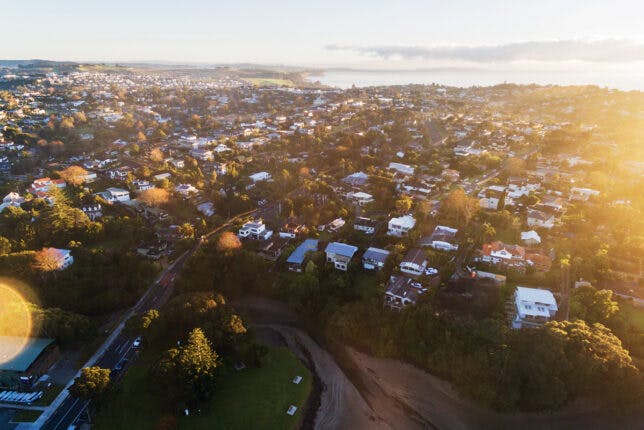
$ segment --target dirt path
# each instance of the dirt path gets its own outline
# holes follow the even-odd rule
[[[316,373],[322,385],[319,407],[313,421],[315,430],[339,429],[366,430],[390,429],[403,430],[428,429],[453,430],[478,429],[568,429],[572,428],[638,430],[644,420],[644,411],[624,417],[614,417],[585,406],[577,404],[555,413],[543,413],[501,414],[481,407],[470,401],[460,398],[448,382],[439,379],[416,367],[397,360],[375,358],[347,347],[343,365],[351,369],[350,380],[332,355],[315,342],[307,333],[293,325],[297,320],[297,315],[281,303],[259,297],[246,297],[235,301],[233,305],[250,315],[256,327],[273,330],[279,334],[289,348]]]

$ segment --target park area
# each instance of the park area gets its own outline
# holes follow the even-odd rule
[[[164,393],[156,392],[150,383],[148,371],[155,358],[154,354],[142,356],[128,372],[114,397],[107,402],[96,418],[95,429],[153,429],[163,427],[164,422],[181,429],[221,429],[242,428],[265,429],[297,429],[302,420],[307,400],[312,387],[312,376],[303,364],[285,347],[271,347],[260,368],[248,367],[240,371],[230,369],[220,376],[213,399],[201,408],[201,412],[179,417],[179,410],[173,414],[164,401]],[[287,415],[286,411],[291,404],[299,408],[293,416]],[[296,376],[301,376],[302,380],[298,385],[292,382]]]

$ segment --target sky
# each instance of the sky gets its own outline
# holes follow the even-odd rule
[[[158,61],[185,63],[246,63],[381,69],[404,69],[462,67],[486,68],[505,67],[549,68],[568,67],[632,68],[644,72],[644,0],[478,0],[401,0],[393,1],[371,0],[298,0],[249,1],[185,0],[0,0],[4,41],[0,46],[0,59],[40,59],[107,62]]]

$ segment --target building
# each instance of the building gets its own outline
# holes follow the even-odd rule
[[[353,187],[361,187],[368,182],[369,177],[366,173],[362,172],[356,172],[344,178],[343,182]]]
[[[347,199],[359,206],[363,206],[374,201],[373,195],[360,191],[358,192],[349,192],[347,195]]]
[[[420,295],[424,294],[427,290],[419,283],[408,277],[392,275],[388,283],[384,298],[384,306],[394,310],[400,311],[409,305],[415,305]]]
[[[132,181],[133,186],[135,187],[136,191],[140,191],[139,192],[148,190],[154,188],[153,184],[146,180],[138,179],[136,179]]]
[[[53,180],[47,177],[34,180],[29,189],[30,194],[35,194],[39,192],[46,193],[50,190],[54,188],[61,188],[61,189],[66,187],[66,182],[62,179],[55,179]]]
[[[263,242],[258,251],[260,255],[267,259],[272,261],[276,261],[281,255],[284,249],[289,242],[289,238],[285,238],[280,236],[274,236],[269,239]]]
[[[405,176],[413,176],[414,174],[415,169],[412,167],[408,165],[400,163],[394,162],[390,162],[388,168],[389,170],[393,170]]]
[[[557,303],[554,296],[551,291],[544,289],[539,289],[523,287],[517,287],[514,296],[514,302],[516,315],[512,322],[512,328],[537,327],[547,322],[554,317],[558,309]]]
[[[308,252],[317,252],[319,243],[317,239],[307,239],[297,247],[291,254],[286,261],[289,271],[302,272],[307,256]]]
[[[267,181],[272,179],[272,177],[270,173],[263,171],[264,172],[260,172],[250,175],[249,177],[253,183],[255,183],[263,181]]]
[[[505,196],[505,187],[497,186],[491,186],[481,191],[478,196],[479,198],[479,206],[484,209],[493,210],[498,210],[502,204],[504,200]]]
[[[454,251],[458,250],[458,244],[455,243],[458,230],[456,229],[444,226],[438,225],[429,237],[424,237],[419,241],[419,245],[432,247],[437,250],[446,251]]]
[[[120,188],[110,187],[105,191],[98,194],[103,198],[110,203],[130,201],[130,196],[129,191]]]
[[[294,221],[289,221],[283,225],[279,232],[279,236],[285,238],[296,238],[300,234],[304,232],[305,226]]]
[[[335,268],[343,271],[347,271],[354,254],[357,252],[358,248],[354,246],[337,242],[330,242],[325,249],[326,257],[327,262],[333,263]]]
[[[190,184],[180,184],[175,187],[175,191],[184,197],[189,197],[190,195],[198,193],[198,191],[195,187]]]
[[[537,232],[533,230],[529,230],[531,231],[521,232],[521,241],[527,246],[535,246],[540,244],[541,243],[541,239]]]
[[[405,273],[415,276],[423,275],[427,266],[427,262],[425,254],[421,249],[415,248],[411,248],[407,253],[400,263],[400,270]]]
[[[595,190],[587,188],[582,188],[574,187],[570,189],[570,193],[569,200],[588,201],[592,197],[600,195],[600,191]]]
[[[553,228],[555,223],[555,219],[554,215],[546,212],[530,208],[528,208],[527,213],[527,225],[530,227],[539,227],[549,229]]]
[[[378,225],[377,221],[364,217],[357,217],[353,224],[354,230],[361,231],[369,235],[374,234],[376,230]]]
[[[387,234],[391,236],[395,236],[400,237],[405,236],[415,227],[416,221],[414,217],[410,215],[404,215],[404,216],[392,218],[388,223],[388,230]]]
[[[512,245],[506,244],[500,241],[496,241],[482,246],[482,261],[494,264],[501,264],[507,267],[520,268],[525,267],[525,257],[526,253],[524,248],[518,245]]]
[[[383,268],[388,257],[390,252],[386,250],[373,247],[369,247],[365,252],[362,257],[363,268],[367,270],[379,270]]]
[[[215,162],[213,166],[214,170],[218,176],[223,176],[227,174],[228,172],[228,163],[224,162]]]
[[[95,204],[91,205],[86,205],[81,208],[82,211],[88,216],[91,221],[94,221],[102,217],[102,205],[100,204]]]
[[[6,195],[3,199],[2,205],[1,203],[0,206],[0,212],[1,212],[6,208],[10,206],[16,207],[20,207],[20,206],[24,201],[25,203],[25,199],[15,192],[10,192],[10,193]]]
[[[238,233],[238,237],[243,238],[248,238],[256,240],[267,240],[272,236],[273,232],[272,230],[267,230],[263,220],[258,219],[251,222],[247,222],[239,229]]]
[[[30,338],[25,341],[23,337],[5,336],[0,336],[0,371],[0,385],[12,388],[22,386],[30,386],[34,382],[42,375],[46,373],[53,363],[54,363],[61,357],[58,348],[55,344],[53,339],[37,338]],[[9,360],[2,359],[15,351],[21,352]]]

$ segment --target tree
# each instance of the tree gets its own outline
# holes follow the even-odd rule
[[[2,236],[0,236],[0,255],[2,255],[7,254],[11,252],[11,243],[6,237]]]
[[[75,379],[73,384],[69,390],[71,394],[79,398],[96,400],[102,396],[107,390],[109,386],[111,370],[95,366],[93,367],[86,367],[81,370],[81,375]]]
[[[62,268],[64,264],[64,258],[62,254],[57,249],[53,248],[43,248],[42,250],[35,252],[33,259],[32,268],[35,270],[42,272],[52,272],[58,270]]]
[[[190,239],[195,237],[195,230],[192,224],[188,223],[182,223],[178,228],[178,233],[184,238]]]
[[[58,172],[59,176],[69,184],[74,186],[78,186],[84,183],[88,172],[83,168],[79,166],[73,165],[63,170]]]
[[[441,203],[440,212],[442,219],[456,227],[463,228],[467,226],[478,210],[479,206],[477,199],[468,196],[463,189],[458,188],[445,197]]]
[[[223,232],[219,237],[217,241],[216,248],[217,251],[227,253],[240,249],[242,246],[240,239],[232,232]]]
[[[520,176],[525,174],[526,166],[526,162],[522,158],[512,157],[507,160],[504,169],[508,176]]]
[[[411,209],[413,202],[410,196],[404,196],[397,200],[396,199],[395,205],[396,209],[400,214],[404,214],[408,213]]]
[[[612,300],[612,290],[597,290],[591,286],[583,286],[573,289],[570,300],[571,317],[581,319],[585,321],[589,324],[599,323],[606,324],[619,310],[618,303]]]
[[[139,193],[136,199],[147,205],[157,207],[167,203],[170,197],[170,193],[166,190],[161,188],[150,188],[152,189],[145,190]]]
[[[164,157],[164,155],[162,151],[158,148],[155,148],[151,150],[150,155],[150,160],[154,162],[159,162],[163,161]]]
[[[190,403],[207,401],[214,393],[215,371],[219,364],[219,356],[212,348],[202,329],[196,328],[190,332],[185,346],[170,349],[164,353],[156,368],[156,372],[160,379],[168,388],[169,392],[173,393],[176,400]]]

